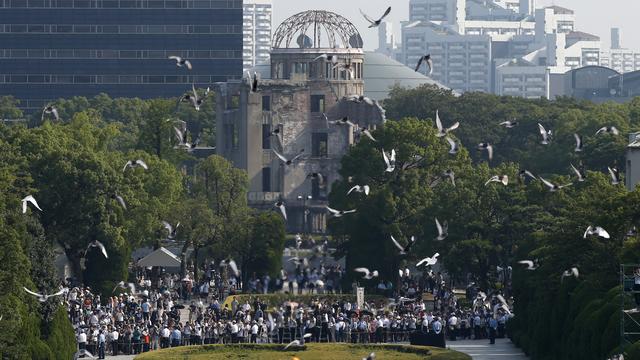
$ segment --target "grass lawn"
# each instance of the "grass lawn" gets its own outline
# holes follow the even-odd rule
[[[180,347],[150,352],[137,356],[134,360],[181,360],[185,359],[204,360],[287,360],[297,359],[304,360],[359,360],[365,357],[372,351],[376,353],[377,359],[386,360],[416,360],[420,359],[439,360],[468,360],[472,359],[467,355],[456,351],[430,347],[403,345],[366,345],[344,344],[321,344],[313,343],[299,349],[283,351],[283,345],[276,344],[260,345],[251,344],[229,345],[212,345]]]

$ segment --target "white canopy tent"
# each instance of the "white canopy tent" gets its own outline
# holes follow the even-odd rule
[[[148,255],[138,261],[138,265],[144,267],[150,267],[154,266],[165,267],[180,267],[181,261],[177,256],[170,251],[163,247],[159,248]]]

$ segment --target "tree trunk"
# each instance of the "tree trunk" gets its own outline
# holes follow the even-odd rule
[[[83,280],[83,273],[81,265],[81,257],[77,251],[73,251],[69,249],[64,249],[66,255],[70,263],[72,272],[72,277],[77,281],[82,284]]]
[[[198,284],[198,277],[199,279],[198,272],[198,257],[199,247],[194,245],[194,283]]]

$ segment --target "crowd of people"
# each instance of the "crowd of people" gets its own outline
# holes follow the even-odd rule
[[[506,322],[511,314],[499,295],[488,297],[472,286],[467,290],[465,306],[461,306],[457,295],[448,287],[442,274],[430,272],[414,277],[406,271],[394,288],[382,281],[384,294],[394,296],[395,300],[389,302],[384,296],[373,302],[366,302],[359,306],[354,301],[314,299],[307,303],[286,302],[270,306],[260,299],[260,294],[273,289],[286,292],[288,279],[280,283],[267,281],[249,280],[248,288],[255,293],[250,299],[240,303],[228,281],[222,284],[220,274],[211,269],[204,269],[203,278],[196,283],[190,275],[182,279],[175,275],[166,274],[159,276],[154,287],[148,273],[140,272],[134,286],[124,284],[116,296],[104,299],[87,288],[77,287],[71,289],[65,298],[71,320],[77,333],[78,347],[103,358],[107,355],[134,354],[162,348],[187,345],[249,342],[260,343],[287,343],[291,341],[377,343],[408,342],[413,334],[419,332],[453,340],[460,339],[493,339],[497,336],[504,336]],[[314,271],[301,270],[299,275],[313,277]],[[224,301],[230,291],[229,301]]]

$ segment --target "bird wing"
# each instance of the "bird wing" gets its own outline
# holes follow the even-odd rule
[[[28,293],[34,296],[38,297],[42,297],[42,295],[38,293],[34,292],[30,290],[25,287],[22,288]]]
[[[168,59],[173,60],[177,60],[175,61],[179,62],[183,59],[181,57],[177,56],[169,56]]]
[[[554,188],[556,186],[542,177],[539,177],[539,178],[544,184],[550,188]]]
[[[579,278],[579,272],[577,268],[576,267],[572,267],[574,268],[571,268],[571,274],[577,278],[578,276]]]
[[[461,123],[457,122],[455,123],[450,127],[446,130],[450,131],[457,130],[455,129],[459,128],[460,124]]]
[[[56,108],[52,108],[52,111],[51,111],[54,116],[55,119],[58,120],[59,120],[59,117],[58,112]]]
[[[396,160],[396,153],[395,149],[392,149],[391,154],[390,160],[391,162],[395,162]]]
[[[97,241],[95,241],[97,245],[101,251],[104,256],[108,259],[108,255],[106,249],[102,243],[96,240]]]
[[[185,66],[186,66],[188,70],[192,70],[192,65],[190,61],[189,60],[185,60]]]
[[[288,349],[290,347],[296,345],[294,346],[298,346],[300,345],[300,341],[298,340],[294,340],[288,344],[284,347],[284,349]]]
[[[304,150],[305,149],[301,150],[301,152],[292,159],[291,160],[292,162],[297,160],[303,156],[304,156]]]
[[[131,160],[127,161],[127,162],[123,168],[123,172],[125,171],[127,167],[131,166],[134,163]]]
[[[272,150],[280,160],[286,163],[287,162],[289,161],[281,154],[274,149],[272,149]]]
[[[362,129],[362,133],[363,133],[370,139],[375,142],[377,142],[377,140],[373,137],[371,133],[368,129],[364,129],[363,131]]]
[[[439,236],[443,235],[443,230],[442,226],[437,218],[435,218],[435,221],[437,229]]]
[[[404,252],[404,247],[402,247],[392,235],[390,237],[394,245],[402,252]]]
[[[370,189],[369,185],[364,185],[363,188],[365,195],[367,195],[368,197],[370,190]]]
[[[380,18],[378,21],[382,21],[386,16],[388,16],[391,11],[391,7],[388,7],[385,12]]]
[[[429,68],[429,74],[430,76],[433,72],[433,62],[431,58],[430,57],[427,59],[427,63]]]
[[[578,169],[572,164],[570,164],[571,167],[574,172],[578,177],[580,179],[582,179],[582,175]]]
[[[237,278],[239,275],[239,271],[236,262],[234,260],[230,260],[228,263],[228,264],[231,268]]]
[[[353,187],[347,192],[347,194],[348,196],[351,192],[356,191],[357,191],[361,188],[359,187],[361,186],[357,185]]]
[[[349,214],[354,213],[357,211],[354,209],[352,210],[348,210],[341,212],[344,214]]]
[[[139,159],[135,161],[135,163],[143,168],[143,169],[148,170],[148,166],[147,165],[143,160]]]
[[[533,265],[533,261],[527,260],[521,260],[523,261],[518,261],[519,264],[523,264],[529,266],[527,267],[532,267]]]
[[[588,227],[585,232],[583,236],[583,238],[585,238],[586,239],[588,235],[590,235],[592,232],[593,227],[592,226],[588,226]]]
[[[612,126],[611,129],[611,133],[614,135],[619,135],[619,131],[616,127]]]
[[[359,10],[361,14],[369,23],[374,24],[375,22],[375,20],[374,20],[367,15],[360,9]]]
[[[492,145],[488,145],[487,147],[488,157],[490,161],[493,157],[493,147]]]
[[[341,212],[339,211],[334,209],[328,206],[326,206],[327,210],[333,214],[338,214]]]
[[[66,288],[64,288],[59,291],[53,294],[45,296],[47,297],[47,298],[59,296],[65,294],[70,289]]]
[[[439,112],[440,111],[436,110],[436,119],[435,117],[436,126],[439,132],[441,132],[443,131],[443,127],[441,121],[439,117]]]
[[[371,273],[370,272],[368,268],[360,267],[359,268],[355,268],[354,271],[359,272],[365,274],[365,276],[367,276]]]
[[[384,150],[385,149],[382,149],[382,153],[384,161],[388,169],[391,166],[389,158],[387,154]]]
[[[320,59],[326,59],[324,60],[328,59],[328,54],[323,54],[317,57],[313,60],[314,62]]]
[[[417,72],[420,68],[424,60],[424,56],[421,56],[419,59],[417,64],[415,68],[415,72]]]
[[[287,216],[286,209],[284,204],[281,204],[279,207],[280,210],[285,220],[287,220]]]
[[[28,196],[24,198],[23,208],[23,212],[26,212],[26,202],[29,202],[39,210],[42,211],[34,197],[32,195],[28,195]]]
[[[574,133],[574,137],[576,141],[576,149],[580,149],[582,146],[582,139],[580,135],[576,133]]]
[[[196,84],[192,83],[192,87],[193,97],[192,102],[197,103],[198,101],[198,94],[196,90],[195,85]]]
[[[421,265],[429,260],[429,258],[427,258],[420,260],[416,265],[416,267],[422,266]]]
[[[485,183],[485,187],[486,186],[490,183],[492,182],[496,182],[500,181],[499,179],[499,175],[498,177],[497,175],[492,177]]]
[[[608,170],[613,181],[618,181],[617,175],[616,174],[612,168],[610,167],[608,167]]]
[[[162,221],[162,223],[165,229],[171,234],[173,233],[173,228],[171,224],[166,221]]]
[[[603,127],[598,130],[597,131],[595,135],[598,135],[602,133],[607,131],[607,127]]]
[[[454,150],[455,149],[457,144],[456,145],[455,141],[448,137],[446,137],[447,142],[450,144],[451,148],[451,150]]]
[[[601,227],[596,227],[596,233],[600,236],[604,238],[609,239],[610,237],[609,233],[604,229]]]
[[[539,131],[542,136],[546,139],[546,138],[548,135],[547,131],[546,130],[542,124],[538,123]]]

